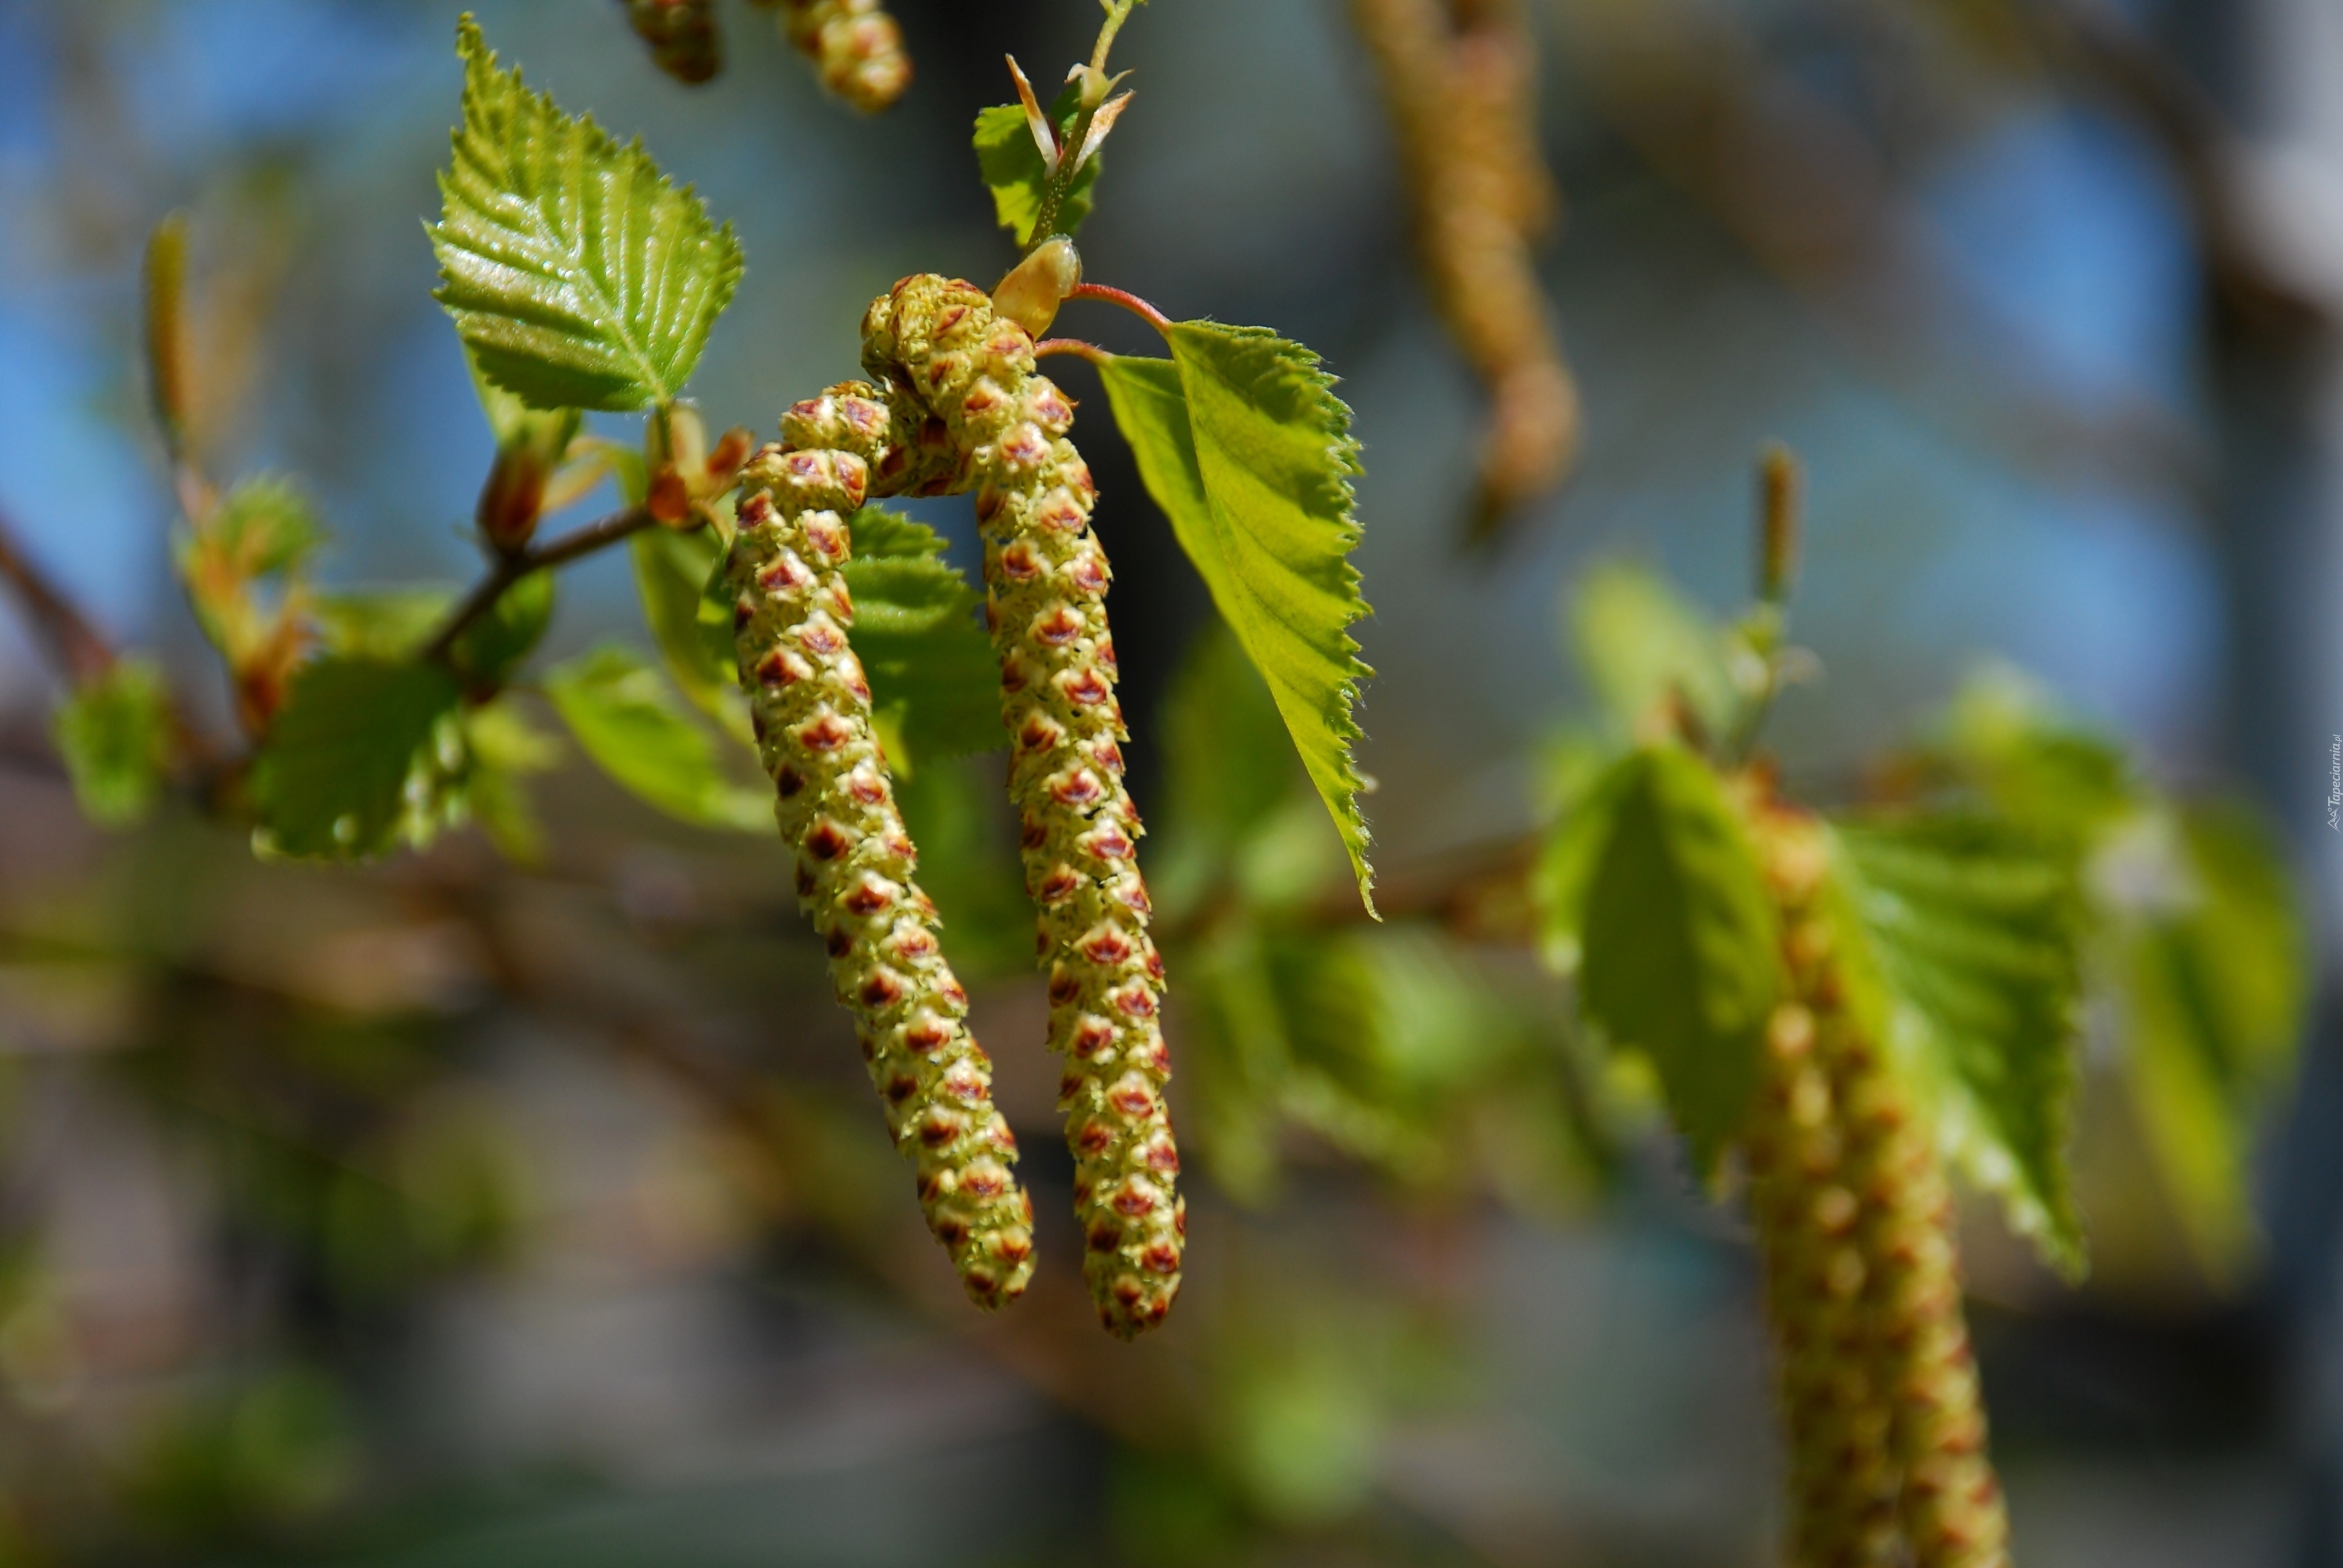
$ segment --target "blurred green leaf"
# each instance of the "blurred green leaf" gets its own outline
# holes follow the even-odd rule
[[[1231,872],[1237,852],[1289,797],[1302,778],[1275,705],[1256,670],[1224,623],[1214,620],[1194,638],[1161,707],[1160,734],[1166,777],[1164,807],[1157,813],[1150,872],[1151,893],[1162,920],[1176,925]]]
[[[1619,732],[1630,734],[1658,703],[1678,698],[1710,737],[1726,733],[1736,704],[1724,631],[1653,572],[1622,560],[1596,567],[1583,578],[1574,596],[1570,620],[1581,664],[1598,700]]]
[[[455,605],[458,590],[447,585],[430,584],[339,590],[317,594],[312,608],[326,647],[333,653],[391,660],[403,659],[418,652]]]
[[[2257,1121],[2271,1089],[2290,1076],[2306,1010],[2309,972],[2308,944],[2284,862],[2258,821],[2235,807],[2205,807],[2164,816],[2180,859],[2178,885],[2164,906],[2124,920],[2117,940],[2129,1052],[2127,1063],[2135,1106],[2179,1220],[2207,1273],[2220,1283],[2235,1282],[2251,1261],[2259,1239],[2251,1207],[2249,1163]]]
[[[430,233],[444,280],[437,293],[485,377],[539,409],[628,410],[679,396],[742,271],[741,253],[729,226],[717,228],[692,191],[670,185],[638,143],[621,146],[589,117],[570,118],[546,95],[527,90],[518,71],[502,70],[468,15],[458,24],[458,51],[465,63],[464,121],[454,134],[452,165],[438,176],[444,213]]]
[[[544,860],[544,833],[526,789],[526,778],[558,766],[563,751],[558,739],[533,727],[508,694],[466,713],[463,724],[471,760],[467,792],[471,818],[499,852],[518,865],[538,866]]]
[[[982,177],[994,200],[999,226],[1011,233],[1021,248],[1041,237],[1033,234],[1048,181],[1047,166],[1031,133],[1021,103],[983,108],[977,115],[972,140]],[[1071,236],[1091,210],[1102,156],[1095,153],[1077,172],[1060,206],[1056,231]],[[1069,84],[1045,111],[1062,146],[1079,110],[1080,85]]]
[[[2075,847],[2137,805],[2143,794],[2130,763],[2118,747],[2067,721],[2043,687],[2010,666],[1991,663],[1970,675],[1939,728],[1938,746],[1944,758],[2002,816]]]
[[[551,621],[556,601],[556,574],[549,570],[539,570],[519,579],[502,593],[494,606],[463,630],[449,649],[449,658],[461,677],[469,682],[493,687],[507,683],[542,638]]]
[[[719,588],[724,546],[712,528],[681,530],[659,528],[639,530],[628,540],[634,575],[646,621],[674,683],[690,701],[743,745],[753,745],[745,699],[739,692],[734,662],[729,609]],[[719,637],[706,636],[701,614],[714,579],[718,588]]]
[[[1361,538],[1350,481],[1359,470],[1348,411],[1311,351],[1265,330],[1188,321],[1168,329],[1172,361],[1117,356],[1101,370],[1120,427],[1133,450],[1144,482],[1209,588],[1222,615],[1262,676],[1350,857],[1363,900],[1373,913],[1368,829],[1357,800],[1366,787],[1351,751],[1361,733],[1353,714],[1359,679],[1370,674],[1347,628],[1369,612],[1348,555]]]
[[[855,606],[853,646],[870,683],[873,710],[910,756],[890,759],[907,769],[925,765],[928,760],[1001,749],[1009,739],[1001,719],[998,666],[977,611],[981,599],[962,573],[944,558],[945,541],[928,527],[883,508],[865,507],[851,522],[853,554],[840,570]]]
[[[270,852],[296,858],[345,859],[375,855],[390,849],[403,832],[415,837],[437,810],[439,780],[461,762],[459,737],[451,744],[442,722],[452,725],[460,698],[455,677],[442,666],[336,655],[317,660],[299,670],[252,769],[251,791],[259,826],[256,842]]]
[[[134,825],[148,815],[160,793],[173,740],[169,693],[160,668],[147,658],[123,658],[99,676],[74,689],[58,707],[53,723],[53,736],[83,812],[92,822],[113,829]]]
[[[2078,1276],[2084,1266],[2083,1236],[2071,1195],[2066,1148],[2077,1070],[2075,1040],[2080,910],[2069,861],[2040,836],[1975,813],[1942,813],[1837,825],[1840,881],[1889,996],[1891,1038],[1909,1043],[1908,1058],[1936,1101],[1941,1140],[1977,1184],[2002,1198],[2009,1221],[2064,1272]]]
[[[1011,825],[1002,802],[997,765],[955,757],[922,764],[914,776],[895,776],[895,795],[908,832],[920,851],[919,881],[940,912],[945,954],[962,980],[1031,973],[1032,966],[1032,908],[1026,896]]]
[[[1545,780],[1554,816],[1541,842],[1530,878],[1530,894],[1535,913],[1541,957],[1554,972],[1567,976],[1577,973],[1582,963],[1587,899],[1604,854],[1614,835],[1618,807],[1637,777],[1633,769],[1619,765],[1611,749],[1575,745],[1557,754]]]
[[[1614,766],[1615,779],[1596,787],[1616,799],[1584,893],[1581,999],[1585,1013],[1616,1046],[1639,1050],[1651,1057],[1699,1168],[1709,1170],[1726,1141],[1739,1133],[1758,1079],[1761,1035],[1779,987],[1776,918],[1743,825],[1712,769],[1686,750],[1664,745],[1636,750]]]
[[[583,749],[615,781],[662,812],[696,825],[749,832],[772,831],[772,804],[766,791],[735,785],[719,769],[710,739],[659,671],[623,647],[606,645],[548,669],[545,678],[547,693]]]

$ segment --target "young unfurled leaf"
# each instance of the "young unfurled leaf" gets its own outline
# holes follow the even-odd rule
[[[1264,678],[1314,785],[1332,815],[1368,909],[1373,911],[1368,829],[1357,801],[1365,786],[1350,750],[1361,732],[1352,714],[1359,679],[1373,672],[1359,659],[1348,626],[1368,613],[1349,554],[1360,537],[1350,482],[1359,467],[1348,414],[1313,354],[1265,330],[1190,321],[1168,330],[1173,360],[1116,357],[1101,370],[1118,423],[1134,450],[1143,480],[1203,578],[1221,613]]]
[[[1616,1046],[1639,1049],[1654,1061],[1673,1113],[1702,1170],[1710,1169],[1725,1143],[1739,1133],[1758,1080],[1763,1031],[1780,987],[1777,920],[1746,832],[1713,771],[1692,754],[1671,745],[1632,752],[1594,789],[1608,803],[1609,829],[1594,856],[1584,900],[1580,992],[1584,1010]]]
[[[472,683],[492,687],[508,682],[538,643],[550,624],[555,606],[556,578],[553,570],[538,570],[525,577],[506,588],[490,609],[466,628],[449,649],[449,658],[460,675]]]
[[[1658,703],[1679,700],[1710,736],[1722,736],[1730,723],[1735,698],[1722,630],[1683,599],[1661,578],[1634,564],[1616,560],[1596,568],[1584,578],[1574,595],[1570,620],[1583,670],[1609,719],[1621,732],[1630,732]]]
[[[933,759],[995,749],[1008,743],[1000,715],[999,673],[989,639],[976,613],[980,599],[963,574],[945,559],[943,538],[923,525],[882,508],[864,508],[851,522],[853,554],[841,570],[856,608],[852,641],[870,684],[874,714],[893,735],[913,765]]]
[[[1987,665],[1967,678],[1939,727],[1935,747],[1937,759],[1978,791],[1998,814],[2054,838],[2075,853],[2084,849],[2092,837],[2137,807],[2144,793],[2130,763],[2117,746],[2068,720],[2040,684],[2012,667]]]
[[[720,769],[709,738],[657,670],[627,648],[607,644],[547,671],[546,691],[580,746],[608,775],[636,796],[667,814],[697,825],[759,833],[772,831],[769,791],[734,784]]]
[[[729,605],[719,599],[716,638],[702,634],[702,607],[722,557],[723,544],[709,528],[687,531],[660,528],[639,531],[628,541],[636,584],[646,621],[673,681],[688,699],[743,743],[750,742],[745,702],[739,693],[733,664]]]
[[[52,731],[83,813],[100,826],[117,828],[135,825],[148,814],[160,792],[171,742],[169,696],[160,669],[147,658],[120,658],[100,677],[76,687],[56,710]]]
[[[2054,1265],[2073,1274],[2083,1269],[2083,1237],[2070,1193],[2066,1145],[2074,1087],[2079,902],[2069,859],[2038,837],[1983,816],[1950,813],[1837,827],[1839,880],[1886,993],[1889,1030],[1935,1099],[1945,1145],[1978,1185],[2000,1196],[2013,1228],[2032,1239]]]
[[[432,826],[441,779],[460,767],[460,736],[450,737],[460,696],[454,675],[436,664],[391,662],[367,657],[328,656],[300,669],[254,766],[250,782],[261,849],[289,857],[349,859],[382,853],[404,832],[419,838]]]
[[[2154,908],[2118,919],[2117,960],[2126,1022],[2128,1078],[2136,1106],[2178,1219],[2211,1277],[2227,1283],[2240,1273],[2258,1246],[2248,1169],[2257,1121],[2270,1090],[2291,1073],[2307,997],[2308,967],[2305,936],[2282,861],[2258,822],[2235,809],[2201,808],[2166,815],[2177,886]]]
[[[583,408],[624,411],[679,394],[741,273],[741,256],[730,226],[716,227],[691,190],[671,186],[639,145],[620,146],[588,117],[570,118],[545,95],[527,90],[518,72],[501,69],[468,15],[458,25],[459,52],[465,63],[464,125],[454,134],[452,166],[439,176],[444,215],[430,232],[445,280],[437,294],[486,377],[539,409]]]
[[[1530,892],[1536,916],[1539,950],[1548,967],[1560,975],[1578,973],[1583,956],[1587,898],[1614,831],[1619,804],[1635,779],[1634,771],[1610,760],[1614,753],[1574,747],[1567,757],[1549,769],[1555,813],[1531,872]]]
[[[1021,248],[1044,236],[1032,233],[1050,176],[1021,104],[1008,104],[980,110],[976,119],[973,143],[982,176],[994,199],[999,225],[1011,232]],[[1092,206],[1091,190],[1098,176],[1101,158],[1094,154],[1076,173],[1061,205],[1054,226],[1057,232],[1071,236]],[[1069,84],[1045,112],[1061,146],[1079,112],[1080,85]]]
[[[242,581],[282,572],[298,566],[326,538],[326,530],[312,504],[297,484],[282,476],[264,475],[242,481],[226,494],[206,520],[199,538],[206,556]]]

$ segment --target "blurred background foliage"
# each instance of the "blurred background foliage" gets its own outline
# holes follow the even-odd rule
[[[970,1315],[922,1234],[771,837],[681,827],[547,749],[547,702],[517,696],[498,749],[545,819],[519,869],[472,831],[358,871],[272,864],[177,800],[126,834],[84,825],[48,732],[52,678],[19,622],[0,630],[0,1563],[1757,1563],[1770,1552],[1773,1454],[1751,1265],[1733,1216],[1694,1188],[1634,1067],[1594,1058],[1530,940],[1530,834],[1569,793],[1597,734],[1715,655],[1700,618],[1746,595],[1752,450],[1785,437],[1813,476],[1797,632],[1822,674],[1782,700],[1771,737],[1799,790],[1837,804],[1969,790],[2074,845],[2103,914],[2076,1155],[2095,1272],[2069,1292],[1986,1217],[1966,1241],[1988,1398],[2028,1563],[2343,1563],[2343,1369],[2335,1297],[2343,1096],[2333,1009],[2297,1010],[2335,953],[2279,913],[2300,890],[2331,933],[2343,867],[2325,819],[2328,729],[2343,721],[2343,582],[2332,329],[2343,277],[2343,25],[2315,1],[1537,0],[1544,142],[1566,216],[1541,266],[1584,403],[1576,476],[1487,553],[1463,554],[1483,404],[1415,277],[1398,170],[1367,57],[1335,0],[1161,0],[1118,45],[1139,89],[1082,242],[1089,272],[1185,314],[1275,324],[1344,375],[1365,448],[1367,731],[1386,923],[1363,922],[1323,809],[1105,423],[1091,372],[1068,364],[1119,579],[1112,605],[1172,999],[1177,1110],[1199,1170],[1188,1299],[1152,1342],[1119,1347],[1089,1325],[997,758],[920,765],[902,799],[1036,1191],[1044,1266],[1029,1300],[997,1322]],[[491,451],[420,232],[457,99],[451,5],[400,0],[0,0],[0,508],[36,563],[226,732],[236,705],[170,578],[171,490],[136,375],[139,247],[164,213],[187,210],[199,444],[222,472],[300,475],[282,507],[330,535],[317,605],[373,636],[470,574],[463,528]],[[726,73],[689,91],[653,72],[614,5],[480,2],[489,36],[564,103],[632,136],[739,227],[750,269],[694,385],[716,426],[750,426],[851,370],[862,305],[902,272],[1003,267],[966,127],[1006,86],[998,57],[1072,58],[1095,23],[1087,0],[899,6],[920,77],[896,110],[865,120],[823,97],[763,17],[732,5]],[[548,646],[648,645],[627,562],[568,573]],[[914,506],[971,563],[974,526],[960,500]],[[139,729],[92,711],[77,755]],[[1082,319],[1110,347],[1145,347],[1132,323]]]

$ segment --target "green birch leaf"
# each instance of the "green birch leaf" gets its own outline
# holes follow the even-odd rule
[[[1839,884],[1885,992],[1890,1035],[1936,1102],[1941,1143],[1979,1186],[1999,1196],[2013,1229],[2032,1240],[2049,1262],[2071,1276],[2084,1269],[2084,1237],[2072,1198],[2066,1150],[2077,1071],[2075,1043],[2080,908],[2070,860],[2055,844],[1995,819],[1966,812],[1839,824],[1835,834]]]
[[[563,751],[559,741],[531,725],[509,694],[465,713],[464,727],[470,762],[466,791],[472,819],[501,854],[518,865],[536,867],[545,859],[545,834],[527,789],[526,779],[558,765]]]
[[[1530,888],[1541,956],[1554,973],[1577,974],[1582,961],[1588,896],[1615,829],[1619,805],[1637,778],[1634,770],[1619,765],[1590,766],[1588,757],[1574,752],[1569,760],[1550,769],[1549,784],[1559,797],[1554,824],[1545,834],[1531,872]]]
[[[1596,789],[1610,798],[1610,829],[1594,859],[1584,897],[1580,996],[1584,1011],[1616,1047],[1635,1049],[1651,1058],[1672,1111],[1704,1172],[1742,1128],[1758,1081],[1763,1032],[1779,990],[1777,920],[1745,829],[1713,770],[1692,754],[1673,746],[1632,752]]]
[[[159,667],[144,658],[124,658],[96,678],[75,688],[59,706],[53,723],[53,736],[85,816],[103,827],[120,828],[135,825],[149,813],[160,794],[171,744],[171,719],[168,690]]]
[[[1165,698],[1160,718],[1167,796],[1157,819],[1149,878],[1160,920],[1174,924],[1232,876],[1239,853],[1291,797],[1301,778],[1275,703],[1245,654],[1223,623],[1213,623],[1198,633]]]
[[[709,528],[686,531],[659,528],[637,531],[628,542],[637,588],[648,626],[675,686],[697,707],[743,744],[753,744],[745,700],[738,687],[729,603],[719,603],[719,637],[705,634],[701,609],[721,565],[725,547]]]
[[[460,737],[450,746],[447,730],[457,714],[460,695],[455,675],[437,664],[394,662],[370,657],[330,655],[298,670],[253,767],[250,788],[258,823],[256,844],[265,851],[293,858],[350,859],[381,854],[406,836],[424,837],[444,800],[443,781],[462,765]]]
[[[932,759],[997,749],[1008,742],[1001,718],[998,668],[979,616],[980,597],[962,572],[944,559],[944,539],[922,524],[883,508],[866,508],[852,519],[853,553],[841,570],[856,610],[851,641],[870,684],[874,714],[910,758],[890,759],[915,765]]]
[[[1629,733],[1654,705],[1673,696],[1680,698],[1710,735],[1723,735],[1731,721],[1735,701],[1723,631],[1654,574],[1625,561],[1601,564],[1584,577],[1574,594],[1570,621],[1583,669],[1606,713],[1619,731]]]
[[[1313,784],[1333,819],[1368,910],[1373,912],[1369,832],[1357,799],[1366,786],[1350,749],[1361,733],[1353,714],[1359,679],[1370,674],[1347,628],[1369,611],[1348,555],[1360,538],[1350,480],[1359,470],[1347,410],[1311,351],[1262,329],[1191,321],[1169,328],[1172,361],[1118,356],[1101,370],[1118,424],[1131,445],[1144,481],[1269,689]]]
[[[695,825],[749,832],[772,831],[772,804],[767,790],[737,786],[720,769],[709,736],[657,669],[623,647],[606,645],[555,667],[545,677],[546,692],[584,751],[615,781],[657,809]]]
[[[1031,231],[1040,213],[1048,177],[1041,155],[1030,132],[1021,105],[1014,103],[980,109],[975,122],[973,143],[982,177],[994,200],[998,223],[1013,236],[1021,248],[1040,237]],[[1095,154],[1078,172],[1058,212],[1057,231],[1071,236],[1090,211],[1102,154]],[[1062,143],[1079,112],[1080,85],[1069,83],[1046,111]]]
[[[444,279],[437,295],[485,377],[536,408],[623,411],[672,399],[681,391],[743,268],[730,226],[716,228],[698,197],[667,180],[638,143],[621,146],[589,117],[568,117],[548,96],[527,90],[518,71],[502,70],[468,15],[458,24],[458,50],[466,69],[463,125],[454,133],[452,165],[438,176],[444,214],[429,231]]]

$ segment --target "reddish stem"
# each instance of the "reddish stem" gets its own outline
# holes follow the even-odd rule
[[[1071,355],[1080,357],[1097,366],[1101,366],[1116,357],[1093,344],[1082,340],[1053,337],[1042,340],[1035,346],[1034,352],[1037,358],[1058,355]]]
[[[1069,294],[1068,298],[1099,299],[1115,304],[1144,318],[1161,333],[1168,334],[1173,324],[1165,315],[1150,303],[1129,292],[1102,285],[1084,283],[1076,286]]]

